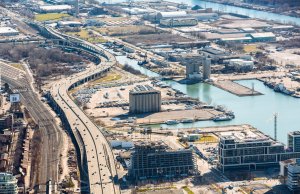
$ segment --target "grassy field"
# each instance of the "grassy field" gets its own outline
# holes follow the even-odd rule
[[[215,138],[213,135],[205,135],[201,137],[200,140],[199,140],[195,143],[212,143],[217,142],[216,136]]]
[[[55,20],[57,20],[61,19],[65,17],[70,17],[70,15],[65,13],[49,13],[45,14],[39,14],[35,15],[35,19],[39,21]]]
[[[195,193],[186,186],[183,187],[183,188],[187,193],[188,194],[193,194]]]
[[[109,73],[105,76],[90,83],[93,85],[93,84],[104,83],[110,82],[118,80],[122,78],[122,75],[114,72],[111,72]]]
[[[68,32],[67,34],[79,37],[79,38],[83,39],[92,43],[102,43],[107,41],[101,37],[100,37],[96,35],[91,34],[93,33],[89,33],[89,31],[85,29],[81,29],[81,31],[79,32]]]
[[[254,44],[250,44],[248,45],[244,45],[244,50],[246,53],[255,52],[258,50],[256,45]]]

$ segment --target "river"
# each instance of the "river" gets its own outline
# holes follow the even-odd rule
[[[278,113],[278,123],[277,127],[278,131],[277,135],[279,141],[286,143],[287,139],[287,132],[292,131],[299,130],[300,106],[299,107],[300,100],[280,93],[277,93],[267,87],[261,82],[257,80],[243,80],[236,82],[251,88],[253,82],[256,90],[264,94],[260,96],[255,96],[239,97],[230,93],[208,84],[204,83],[199,83],[191,85],[180,84],[174,81],[164,81],[170,86],[181,91],[191,97],[197,98],[202,101],[212,105],[223,105],[228,109],[234,111],[236,118],[230,121],[219,122],[209,121],[201,121],[190,124],[180,124],[171,126],[163,124],[161,125],[152,125],[153,127],[174,128],[174,129],[179,128],[202,127],[207,126],[228,125],[239,124],[249,124],[257,128],[263,132],[273,137],[274,137],[274,113]],[[139,70],[144,74],[150,77],[157,77],[157,74],[138,65],[136,61],[129,59],[124,56],[118,56],[117,59],[121,64],[127,63],[134,68]]]

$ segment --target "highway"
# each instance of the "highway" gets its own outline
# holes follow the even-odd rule
[[[90,119],[72,100],[68,93],[70,89],[89,81],[99,76],[110,69],[114,65],[116,64],[116,59],[112,54],[101,48],[92,44],[60,33],[51,29],[46,29],[51,33],[53,33],[55,37],[69,40],[70,41],[76,41],[81,47],[92,50],[96,53],[99,53],[101,60],[100,64],[90,69],[72,76],[66,79],[63,79],[55,83],[51,88],[50,93],[57,106],[60,107],[60,110],[64,115],[69,124],[73,134],[77,135],[77,144],[83,144],[84,148],[80,149],[85,152],[79,154],[86,156],[87,168],[83,173],[88,176],[88,187],[87,193],[98,194],[116,194],[120,193],[119,187],[114,183],[118,179],[116,170],[114,156],[111,148],[103,133],[103,130],[94,124]]]
[[[62,132],[61,130],[54,121],[54,115],[49,112],[44,103],[42,103],[39,96],[32,89],[27,77],[26,72],[16,68],[9,65],[4,62],[0,62],[1,75],[1,79],[5,82],[9,84],[12,89],[19,92],[21,96],[21,101],[28,110],[30,114],[34,120],[39,126],[42,136],[42,142],[40,143],[41,149],[39,155],[38,153],[39,159],[38,169],[33,169],[38,171],[34,172],[35,178],[31,177],[33,185],[37,186],[37,193],[45,193],[47,181],[51,179],[53,183],[58,183],[58,173],[59,155],[63,141],[61,134]]]

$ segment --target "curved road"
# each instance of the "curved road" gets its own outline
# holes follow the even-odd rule
[[[87,172],[89,183],[89,193],[98,194],[105,194],[120,193],[119,188],[114,181],[118,179],[115,165],[114,156],[110,146],[103,133],[103,130],[95,125],[88,117],[72,100],[68,93],[69,89],[95,78],[104,72],[108,71],[112,66],[116,64],[116,59],[112,54],[101,48],[90,43],[61,34],[59,34],[60,36],[69,39],[67,40],[73,39],[82,43],[96,51],[103,56],[101,64],[93,68],[57,82],[53,85],[50,91],[52,97],[60,108],[64,113],[70,125],[73,134],[79,133],[85,146],[84,148],[87,160]]]

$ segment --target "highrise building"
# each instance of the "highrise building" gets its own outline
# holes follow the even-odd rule
[[[17,180],[12,174],[6,173],[0,173],[0,194],[17,194],[18,192]]]
[[[142,142],[135,145],[135,149],[131,157],[131,163],[129,169],[129,176],[134,180],[140,180],[152,178],[164,178],[183,177],[196,174],[198,172],[197,167],[196,160],[193,152],[191,149],[177,150],[171,150],[164,144],[160,142],[154,142],[148,143]]]

